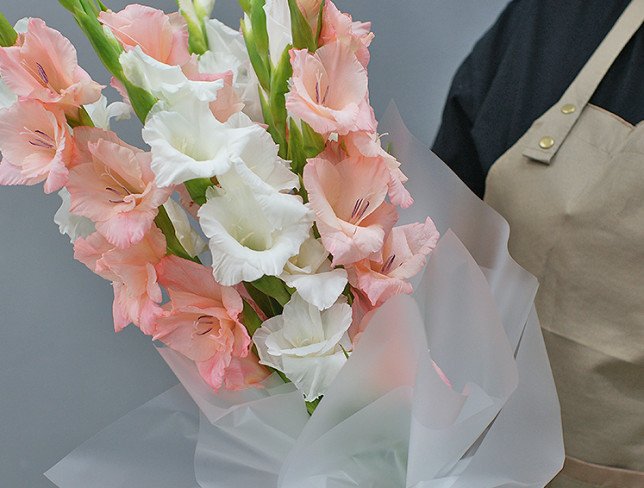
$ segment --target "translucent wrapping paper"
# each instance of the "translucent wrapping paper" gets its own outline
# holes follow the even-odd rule
[[[437,157],[409,134],[393,107],[382,124],[390,134],[386,137],[409,179],[408,186],[417,203],[402,215],[402,222],[422,221],[429,214],[443,235],[423,274],[417,278],[414,295],[394,297],[375,314],[348,361],[312,417],[308,415],[300,393],[274,376],[268,379],[264,389],[214,394],[201,380],[193,364],[168,348],[158,350],[182,383],[139,408],[86,442],[45,474],[61,488],[432,488],[542,487],[560,470],[564,458],[558,400],[533,304],[537,281],[511,259],[507,251],[508,225],[500,216],[473,195]]]

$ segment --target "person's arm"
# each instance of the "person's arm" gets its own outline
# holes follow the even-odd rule
[[[470,55],[460,67],[455,76],[444,108],[441,125],[432,149],[467,185],[472,191],[482,198],[484,193],[485,185],[485,174],[483,170],[472,134],[473,118],[474,114],[472,104],[467,102],[472,90],[471,84],[472,78],[470,71],[472,60]]]
[[[500,62],[507,48],[516,18],[517,6],[522,0],[515,0],[509,4],[494,24],[478,42],[455,74],[443,112],[441,125],[432,149],[468,186],[475,193],[482,198],[485,190],[485,180],[490,163],[484,160],[486,155],[480,154],[480,143],[494,145],[498,138],[474,138],[474,127],[479,135],[482,130],[504,132],[509,121],[497,120],[494,127],[481,127],[487,123],[476,120],[484,104],[490,104],[497,95],[490,93],[490,89],[498,73]],[[495,105],[502,104],[505,100],[498,100]]]

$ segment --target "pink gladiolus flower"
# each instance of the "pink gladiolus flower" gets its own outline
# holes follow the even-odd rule
[[[268,373],[250,352],[251,340],[246,329],[239,320],[243,307],[242,297],[234,288],[221,286],[214,281],[211,268],[174,256],[167,256],[156,266],[160,282],[166,289],[171,300],[164,308],[164,312],[157,320],[155,340],[160,340],[176,351],[195,361],[204,380],[216,391],[224,386],[228,389],[240,389],[260,382],[267,377]]]
[[[126,248],[140,241],[150,229],[158,212],[158,207],[167,201],[173,191],[173,187],[159,188],[155,182],[155,176],[151,169],[151,155],[122,141],[113,133],[99,129],[78,128],[75,132],[82,161],[71,170],[67,187],[71,197],[71,212],[88,218],[95,222],[97,231],[112,244],[120,248]]]
[[[337,8],[333,2],[326,0],[323,11],[323,18],[322,29],[320,35],[320,45],[326,45],[339,41],[348,44],[356,55],[361,64],[366,68],[370,60],[369,47],[375,35],[371,31],[371,22],[354,22],[349,14],[343,13]]]
[[[351,285],[364,293],[373,306],[379,306],[395,295],[405,293],[410,294],[413,290],[412,286],[407,280],[422,270],[426,262],[426,258],[436,246],[439,238],[439,234],[433,222],[428,217],[425,223],[417,223],[393,228],[387,238],[381,251],[353,265],[347,269]]]
[[[66,184],[68,177],[68,168],[72,155],[73,142],[62,112],[51,112],[45,109],[40,102],[33,100],[24,100],[0,112],[0,151],[3,157],[0,167],[0,185],[33,185],[44,181],[44,192],[49,193],[59,190]]]
[[[314,55],[305,50],[291,50],[291,61],[293,68],[293,76],[289,92],[286,98],[287,109],[294,115],[306,122],[317,132],[321,134],[337,133],[343,135],[353,131],[373,129],[372,114],[367,101],[368,87],[367,72],[347,45],[337,42],[321,47]]]
[[[390,175],[389,190],[388,192],[390,200],[393,204],[405,208],[410,207],[414,201],[411,195],[405,187],[404,184],[408,179],[400,169],[400,164],[395,158],[382,148],[377,133],[373,132],[353,132],[342,138],[342,142],[349,155],[354,158],[379,159],[383,161],[389,170]]]
[[[170,65],[182,65],[189,61],[190,55],[188,48],[188,31],[186,22],[181,14],[175,13],[168,15],[160,10],[137,4],[133,4],[116,13],[111,11],[99,13],[99,21],[108,27],[127,51],[139,45],[143,52],[158,61]]]
[[[153,227],[141,241],[125,250],[114,247],[100,234],[96,232],[85,238],[78,238],[74,244],[74,257],[100,276],[112,282],[114,291],[113,313],[115,329],[117,333],[131,323],[137,325],[147,335],[154,335],[156,317],[163,312],[159,304],[162,300],[162,293],[157,281],[156,266],[166,253],[166,241],[159,228]]]
[[[333,162],[324,157],[310,159],[304,169],[304,182],[308,192],[310,205],[316,215],[316,221],[323,245],[333,256],[333,265],[345,265],[357,262],[381,250],[386,235],[394,225],[398,216],[394,206],[385,201],[390,174],[384,164],[363,164],[359,161],[348,159]]]
[[[49,107],[54,106],[60,107],[70,116],[77,118],[80,105],[93,103],[100,98],[102,86],[94,82],[86,72],[78,65],[76,50],[70,42],[57,31],[46,26],[45,22],[40,19],[33,18],[29,20],[27,32],[19,36],[17,43],[14,47],[0,48],[0,75],[9,88],[20,97],[40,100]]]

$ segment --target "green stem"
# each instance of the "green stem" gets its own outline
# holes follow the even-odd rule
[[[162,232],[166,238],[168,253],[201,264],[201,262],[198,257],[191,256],[185,249],[177,238],[175,229],[170,218],[167,213],[166,209],[160,205],[158,214],[155,220],[156,225]]]

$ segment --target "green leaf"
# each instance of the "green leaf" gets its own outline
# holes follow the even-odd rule
[[[273,276],[265,276],[251,283],[252,285],[261,292],[275,299],[282,307],[290,301],[292,293],[286,284],[278,278]]]
[[[270,72],[268,66],[258,51],[253,31],[248,29],[243,19],[241,20],[241,28],[251,63],[259,81],[261,86],[266,92],[270,92]]]
[[[294,47],[298,49],[307,49],[312,52],[315,52],[317,48],[317,42],[314,38],[312,30],[306,19],[298,7],[296,0],[288,0],[292,23],[292,34]]]
[[[290,118],[289,123],[288,159],[292,160],[292,171],[299,175],[302,175],[303,169],[306,162],[306,157],[304,151],[302,133],[296,122]]]
[[[200,178],[191,180],[185,182],[185,186],[194,202],[200,205],[206,204],[206,190],[214,185],[211,180],[207,178]]]
[[[9,47],[15,45],[17,38],[17,33],[13,27],[10,23],[6,18],[2,12],[0,12],[0,47]]]
[[[272,73],[271,82],[271,90],[269,98],[269,105],[271,113],[271,122],[277,135],[276,141],[279,145],[283,153],[287,150],[286,130],[288,113],[285,105],[285,96],[289,90],[288,81],[292,75],[292,67],[290,61],[290,45],[284,51],[278,64]]]
[[[164,207],[161,205],[158,209],[158,214],[155,219],[155,223],[165,236],[167,244],[167,250],[169,254],[175,255],[184,259],[200,263],[200,258],[191,256],[183,247],[176,235],[176,232],[173,224]]]
[[[242,317],[243,323],[246,328],[248,332],[250,337],[253,337],[254,333],[262,326],[262,321],[257,313],[251,305],[245,300],[243,300],[243,306]]]
[[[239,0],[239,3],[242,9],[246,14],[250,14],[251,10],[251,0]]]
[[[307,412],[308,410],[309,415],[313,415],[314,412],[319,405],[323,397],[320,397],[315,400],[310,402],[306,402]]]
[[[326,145],[323,137],[312,129],[306,122],[302,121],[301,123],[303,140],[304,148],[304,152],[307,159],[315,157],[323,151]]]
[[[265,0],[251,0],[252,3],[250,17],[251,25],[257,50],[266,65],[270,67],[269,52],[269,40],[266,17],[264,9]]]
[[[267,317],[274,317],[280,315],[283,309],[281,305],[274,299],[258,290],[250,283],[244,281],[244,286],[253,300]]]
[[[78,115],[78,119],[75,119],[67,115],[67,121],[69,125],[73,128],[81,126],[93,127],[95,126],[91,118],[85,108],[81,106]]]

